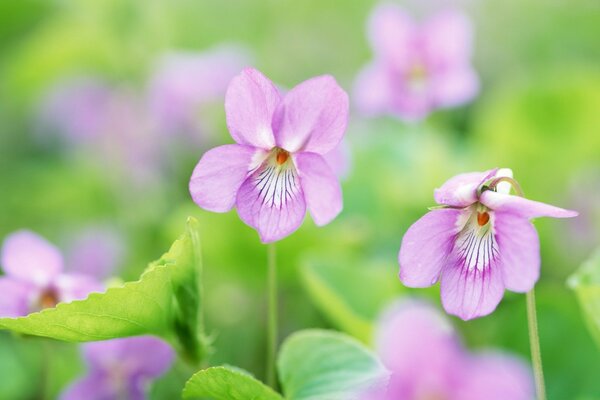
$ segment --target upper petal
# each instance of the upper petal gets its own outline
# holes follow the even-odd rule
[[[411,226],[403,237],[399,254],[400,272],[400,278],[404,285],[411,287],[427,287],[433,285],[438,279],[441,271],[453,247],[457,229],[457,221],[461,211],[454,209],[441,209],[430,211]]]
[[[460,398],[464,400],[478,400],[482,399],[495,400],[532,400],[535,396],[532,371],[530,367],[519,358],[499,353],[488,352],[472,356],[465,371],[465,378],[459,390]]]
[[[340,87],[332,76],[325,75],[312,78],[298,85],[288,92],[281,103],[277,108],[273,120],[273,126],[277,146],[281,147],[290,152],[305,151],[317,153],[322,155],[334,149],[341,141],[347,127],[349,108],[349,101],[346,92]]]
[[[437,106],[444,107],[451,107],[463,104],[473,99],[477,94],[479,90],[479,79],[475,71],[469,67],[461,67],[448,70],[431,77],[431,86],[433,101]]]
[[[306,204],[315,223],[320,226],[327,224],[333,220],[341,211],[343,207],[342,193],[340,184],[337,177],[324,159],[319,154],[305,152],[295,155],[295,162],[297,167]]]
[[[275,143],[272,128],[273,113],[281,100],[281,96],[278,90],[272,82],[256,69],[246,68],[232,80],[226,92],[225,105],[227,125],[231,135],[236,142],[240,144],[253,146],[265,149],[271,149]]]
[[[374,116],[387,113],[391,109],[393,95],[391,94],[392,86],[386,68],[380,63],[376,62],[366,66],[357,76],[354,86],[353,98],[356,106],[359,112],[367,116]]]
[[[421,32],[425,54],[430,67],[438,70],[457,65],[468,65],[472,50],[472,45],[473,35],[471,23],[467,15],[457,10],[447,10],[436,15],[429,19],[421,28]]]
[[[390,62],[396,66],[401,66],[412,62],[410,55],[412,51],[412,47],[417,33],[417,28],[410,17],[404,12],[402,8],[394,4],[383,4],[376,7],[369,18],[368,27],[368,33],[371,44],[377,56],[385,61]]]
[[[486,180],[494,176],[498,169],[494,169],[483,172],[475,172],[460,174],[453,177],[444,183],[441,187],[434,190],[434,199],[439,204],[447,205],[455,207],[465,207],[477,201],[477,188]]]
[[[2,265],[5,273],[10,276],[42,286],[48,284],[63,268],[63,258],[60,250],[40,236],[30,231],[22,230],[11,234],[5,239],[2,251]]]
[[[527,199],[523,197],[487,190],[482,193],[480,197],[480,202],[493,210],[513,213],[528,219],[540,217],[568,218],[577,216],[579,214],[576,211],[568,210],[543,203]]]
[[[189,191],[195,203],[206,210],[217,212],[225,212],[230,210],[234,205],[238,189],[247,177],[253,161],[253,157],[259,152],[254,147],[232,144],[217,147],[206,152],[193,171],[189,184]]]
[[[306,205],[299,177],[293,168],[282,168],[272,164],[267,161],[243,182],[237,194],[236,205],[239,216],[247,224],[257,230],[263,244],[279,240],[294,232],[302,223],[306,212]]]
[[[539,278],[540,268],[540,253],[538,233],[532,223],[527,219],[511,213],[501,212],[495,212],[495,222],[494,224],[500,257],[500,266],[502,270],[502,274],[505,287],[509,290],[519,292],[526,292],[532,289]]]
[[[0,277],[0,318],[13,318],[27,315],[30,311],[29,305],[31,295],[35,293],[35,288],[28,284],[19,280],[13,279],[9,277]]]
[[[56,279],[54,283],[59,295],[59,302],[70,302],[76,300],[84,300],[91,292],[103,292],[105,289],[104,285],[91,276],[80,274],[61,274]]]

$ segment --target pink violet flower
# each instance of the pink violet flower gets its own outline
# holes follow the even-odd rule
[[[558,218],[574,217],[578,213],[509,194],[511,186],[519,189],[510,169],[494,169],[484,172],[476,172],[461,174],[450,179],[434,192],[435,200],[441,207],[432,210],[412,225],[403,237],[399,254],[400,280],[408,287],[428,287],[440,280],[442,304],[447,312],[466,320],[490,314],[500,302],[506,289],[516,292],[526,292],[531,290],[538,279],[540,271],[540,248],[538,235],[530,219],[544,216]]]
[[[348,118],[348,96],[332,77],[327,75],[312,78],[296,86],[283,96],[272,82],[257,70],[248,68],[232,80],[226,93],[225,108],[229,132],[237,143],[217,147],[205,153],[193,171],[189,186],[192,198],[201,208],[216,212],[226,212],[235,206],[242,221],[257,230],[263,243],[277,241],[294,232],[302,223],[308,208],[316,224],[322,226],[334,219],[342,211],[342,194],[338,178],[324,157],[338,146],[344,134]]]
[[[470,64],[473,36],[471,24],[467,16],[457,10],[447,10],[434,15],[421,24],[417,23],[398,6],[393,4],[382,4],[373,11],[368,24],[368,36],[375,55],[374,60],[361,71],[355,83],[355,97],[358,109],[366,115],[390,114],[409,121],[420,120],[436,109],[458,106],[473,99],[479,90],[479,81],[476,73]]]
[[[69,247],[66,256],[66,271],[80,273],[103,280],[115,275],[115,269],[123,260],[125,251],[124,238],[115,230],[108,226],[93,226],[76,232],[76,237],[71,238]]]
[[[519,358],[496,351],[487,350],[477,353],[471,353],[466,350],[447,319],[427,303],[414,300],[403,300],[389,308],[384,314],[377,328],[376,335],[376,349],[384,365],[391,373],[387,388],[368,393],[362,400],[412,400],[433,399],[456,400],[530,400],[534,398],[533,377],[530,368]]]
[[[169,370],[174,360],[174,353],[172,349],[166,342],[151,336],[141,336],[137,337],[123,338],[105,341],[88,343],[81,346],[84,359],[88,368],[88,373],[69,386],[59,397],[63,400],[107,400],[118,399],[141,400],[146,399],[146,392],[151,381],[161,376]]]
[[[18,317],[47,308],[55,307],[58,302],[67,302],[86,298],[90,292],[100,292],[104,290],[103,286],[92,277],[87,275],[74,273],[63,273],[64,265],[63,256],[57,248],[35,233],[28,231],[17,231],[6,238],[2,247],[1,262],[5,275],[0,277],[0,317]]]

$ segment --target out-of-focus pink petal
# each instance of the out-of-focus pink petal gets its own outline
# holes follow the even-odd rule
[[[461,387],[457,389],[455,394],[462,400],[478,400],[482,399],[491,400],[532,400],[535,396],[533,381],[533,376],[530,368],[520,359],[507,355],[489,352],[472,356],[465,373],[465,378]]]
[[[531,200],[518,196],[496,192],[489,190],[483,192],[480,197],[480,201],[492,210],[510,213],[521,216],[528,219],[540,217],[567,218],[574,217],[578,215],[577,211],[568,210],[543,203]]]
[[[344,180],[348,177],[351,167],[351,153],[349,145],[346,141],[342,140],[338,146],[323,156],[328,165],[339,179]]]
[[[47,285],[57,275],[63,270],[63,258],[59,249],[40,236],[30,231],[23,230],[12,233],[5,239],[2,250],[2,265],[6,275],[41,286]]]
[[[370,41],[375,52],[378,57],[398,67],[408,64],[413,61],[411,55],[415,44],[415,40],[418,30],[409,16],[398,6],[394,4],[382,4],[374,9],[370,17],[368,24],[368,32]]]
[[[465,207],[477,201],[477,187],[487,179],[492,178],[498,169],[482,172],[475,172],[460,174],[453,177],[444,183],[441,187],[434,190],[434,198],[436,203],[456,207]]]
[[[170,345],[162,340],[152,336],[140,336],[134,337],[115,339],[106,341],[87,343],[82,346],[84,357],[91,370],[97,370],[109,372],[116,366],[121,366],[120,370],[125,378],[137,377],[141,376],[147,378],[155,378],[165,373],[172,365],[174,358],[174,352]]]
[[[432,99],[436,106],[441,107],[453,107],[467,102],[475,97],[479,90],[479,79],[475,71],[470,66],[455,68],[445,71],[442,73],[432,76],[430,85],[432,92]]]
[[[438,279],[444,265],[454,246],[454,239],[457,232],[457,221],[462,211],[455,209],[442,209],[430,211],[412,225],[404,235],[399,253],[400,273],[400,279],[408,287],[427,287],[433,285]]]
[[[0,277],[0,318],[8,317],[9,318],[13,318],[27,315],[30,311],[29,307],[31,296],[35,293],[36,288],[19,280],[13,279],[9,277]]]
[[[412,300],[406,300],[397,303],[388,309],[381,319],[376,336],[376,348],[384,364],[392,373],[386,396],[381,399],[407,399],[428,398],[434,394],[445,395],[450,392],[460,371],[464,366],[464,356],[460,343],[448,321],[431,306],[426,303]]]
[[[420,34],[423,40],[423,47],[428,65],[435,70],[439,70],[458,65],[467,65],[470,60],[472,49],[472,40],[473,35],[471,23],[467,16],[463,13],[456,10],[448,10],[435,15],[426,22],[421,28]]]
[[[95,372],[87,375],[77,380],[70,385],[61,393],[60,398],[62,400],[79,400],[83,399],[90,400],[106,400],[118,398],[119,393],[117,393],[110,381],[109,376],[103,373]]]
[[[375,62],[369,65],[362,70],[357,77],[354,87],[354,101],[359,112],[367,116],[375,116],[389,112],[392,101],[393,95],[391,91],[393,88],[386,69],[383,64]]]
[[[342,192],[338,179],[325,160],[319,154],[304,152],[295,155],[295,164],[297,168],[301,182],[301,184],[307,206],[315,223],[320,226],[325,225],[332,221],[341,211],[343,207]]]
[[[100,279],[105,279],[112,275],[116,266],[118,266],[123,256],[124,250],[122,239],[118,233],[107,227],[93,227],[78,233],[76,238],[72,242],[67,258],[67,271],[85,274]]]
[[[249,174],[253,158],[258,152],[254,147],[233,144],[216,147],[205,153],[193,171],[189,184],[189,191],[195,203],[206,210],[217,212],[225,212],[230,210],[234,205],[237,193],[240,187]]]
[[[491,245],[481,242],[473,247],[473,251],[461,256],[456,249],[448,260],[442,272],[441,283],[441,297],[444,308],[449,314],[455,315],[464,320],[468,320],[490,314],[497,306],[503,297],[504,291],[502,272],[499,263],[493,259],[488,263],[479,264],[480,260],[487,256],[481,253],[493,253],[493,250],[485,250]],[[474,261],[478,265],[473,265]]]
[[[274,111],[281,101],[281,96],[275,85],[258,70],[251,68],[246,68],[232,80],[226,92],[225,105],[227,124],[230,134],[237,143],[270,150],[275,144],[273,133],[272,124]]]
[[[527,219],[511,213],[501,212],[495,212],[495,219],[494,226],[496,238],[499,247],[500,257],[499,261],[505,287],[509,290],[517,292],[526,292],[532,289],[539,277],[540,269],[540,255],[539,240],[537,232],[531,222]]]
[[[247,178],[241,186],[237,194],[236,205],[239,216],[247,224],[257,230],[263,243],[273,242],[281,239],[292,233],[301,225],[306,213],[306,205],[299,177],[296,171],[291,168],[283,169],[275,166],[263,166],[255,171],[251,176]]]
[[[68,302],[76,300],[84,300],[91,292],[103,292],[106,288],[94,278],[90,276],[79,274],[61,274],[55,279],[54,286],[58,293],[60,303],[61,302]]]
[[[332,76],[326,75],[312,78],[298,85],[286,94],[282,102],[276,109],[273,121],[273,126],[277,145],[290,152],[305,151],[323,155],[334,149],[341,141],[347,126],[349,109],[349,102],[348,97],[344,90],[340,87]]]

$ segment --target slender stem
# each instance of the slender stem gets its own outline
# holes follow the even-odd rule
[[[526,293],[527,311],[529,336],[533,368],[536,387],[537,399],[540,400],[545,400],[546,398],[544,379],[543,372],[539,338],[536,311],[536,307],[534,289]]]
[[[266,379],[269,386],[275,388],[276,384],[275,361],[277,351],[278,335],[278,325],[277,286],[277,275],[276,254],[275,243],[270,243],[267,248],[268,256],[268,320],[267,343],[267,362]]]

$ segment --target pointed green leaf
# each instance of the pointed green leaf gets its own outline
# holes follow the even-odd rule
[[[123,286],[109,289],[104,293],[94,293],[84,300],[58,304],[56,308],[48,309],[19,318],[0,318],[0,327],[24,334],[48,337],[60,340],[76,342],[95,341],[122,337],[151,334],[161,337],[170,342],[184,358],[196,364],[206,356],[207,348],[200,313],[201,304],[199,280],[201,269],[201,262],[198,223],[195,219],[189,217],[186,231],[159,260],[152,263],[138,281],[125,283]]]
[[[592,255],[592,257],[582,264],[582,265],[568,280],[569,286],[574,289],[576,293],[590,332],[600,347],[600,248]]]
[[[214,400],[284,400],[281,396],[243,370],[237,368],[221,366],[222,367],[214,367],[199,371],[188,380],[183,391],[183,399],[193,399],[200,398]]]
[[[351,400],[368,390],[384,385],[389,374],[374,354],[359,342],[344,334],[332,331],[320,330],[306,330],[294,334],[285,341],[281,349],[278,360],[278,368],[281,384],[284,390],[285,398],[291,400]]]

